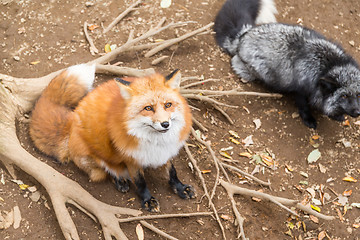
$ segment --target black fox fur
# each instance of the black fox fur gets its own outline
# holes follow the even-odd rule
[[[218,14],[215,21],[216,42],[232,56],[231,64],[234,71],[243,79],[247,81],[259,80],[274,91],[292,94],[299,109],[299,113],[305,125],[311,128],[316,128],[316,121],[311,112],[311,108],[315,108],[331,118],[343,122],[345,114],[355,117],[360,116],[360,72],[359,67],[355,60],[343,50],[341,46],[330,41],[316,31],[300,26],[277,23],[274,16],[276,10],[273,0],[227,0]],[[266,23],[261,25],[258,23]]]

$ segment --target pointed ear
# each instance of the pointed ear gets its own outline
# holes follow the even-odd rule
[[[165,77],[165,81],[166,85],[173,89],[178,89],[180,86],[181,78],[181,74],[179,68],[172,72],[172,73]]]
[[[116,82],[120,90],[120,93],[122,97],[126,100],[129,100],[132,96],[132,90],[129,86],[130,84],[131,83],[127,81],[120,78],[115,78],[115,82]]]
[[[334,80],[334,79],[326,77],[324,77],[319,79],[319,85],[321,90],[324,95],[328,95],[332,93],[337,90],[340,86],[339,83]]]

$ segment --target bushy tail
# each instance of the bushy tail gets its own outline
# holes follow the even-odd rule
[[[43,92],[36,104],[32,114],[30,125],[30,136],[37,148],[46,154],[54,157],[62,162],[67,161],[68,155],[68,140],[72,122],[74,117],[72,109],[76,107],[78,103],[87,93],[91,88],[94,81],[95,71],[95,65],[86,65],[82,64],[71,67],[64,71],[52,80]]]
[[[239,41],[239,37],[245,33],[254,26],[258,24],[263,24],[267,23],[276,22],[275,14],[277,13],[275,5],[274,0],[227,0],[219,12],[215,20],[214,29],[216,33],[215,37],[218,45],[227,51],[230,55],[234,55]]]

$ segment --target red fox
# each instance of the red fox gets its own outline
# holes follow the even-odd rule
[[[78,167],[87,173],[92,181],[100,181],[105,179],[108,173],[115,181],[115,185],[118,190],[124,192],[129,190],[129,179],[135,184],[142,203],[142,207],[151,212],[159,212],[160,208],[158,201],[151,195],[144,178],[143,169],[148,167],[157,168],[164,165],[169,174],[169,183],[172,189],[182,198],[188,199],[196,197],[192,186],[183,183],[178,179],[175,168],[169,160],[176,155],[185,142],[189,134],[192,122],[190,109],[186,101],[179,93],[180,73],[177,69],[166,77],[159,74],[154,74],[146,77],[136,78],[130,77],[122,79],[118,78],[106,82],[91,90],[94,79],[95,65],[83,65],[72,66],[53,79],[43,92],[36,104],[32,114],[30,125],[30,135],[36,147],[45,154],[55,157],[61,162],[73,161]]]

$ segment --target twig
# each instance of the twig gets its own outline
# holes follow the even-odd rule
[[[220,183],[226,190],[232,194],[238,194],[245,195],[262,199],[267,200],[273,202],[275,201],[283,205],[292,206],[293,206],[305,212],[325,220],[332,220],[336,218],[334,217],[321,214],[315,211],[309,207],[307,207],[295,200],[273,196],[269,194],[263,193],[248,189],[237,186],[229,183],[222,180],[220,180]]]
[[[91,55],[94,55],[98,53],[99,52],[97,48],[95,46],[92,39],[88,33],[87,28],[87,22],[84,22],[84,27],[83,25],[84,31],[84,33],[87,41],[89,42],[90,46],[89,50],[90,50]]]
[[[154,48],[145,54],[145,58],[146,56],[147,58],[152,56],[158,52],[168,47],[184,40],[195,35],[204,31],[208,29],[213,26],[214,23],[209,23],[209,24],[191,32],[183,35],[177,38],[175,38],[171,40],[169,40],[158,46]]]
[[[146,76],[155,73],[155,70],[152,68],[144,69],[142,70],[133,68],[125,67],[121,67],[117,66],[109,65],[96,64],[96,72],[99,73],[112,74],[117,75],[121,75],[139,77]]]
[[[168,214],[152,215],[148,215],[133,217],[118,219],[118,222],[121,223],[136,221],[150,219],[155,219],[174,218],[185,217],[204,216],[209,216],[213,214],[212,212],[196,212],[194,213],[190,213],[172,214]]]
[[[215,91],[211,90],[195,89],[181,89],[181,92],[184,94],[196,94],[200,93],[206,95],[211,95],[228,96],[232,95],[243,96],[243,95],[250,96],[268,97],[272,97],[279,98],[283,96],[281,94],[273,93],[268,93],[250,92],[246,92],[238,91],[241,89],[234,89],[226,91]]]
[[[224,239],[226,239],[225,231],[215,206],[213,203],[208,191],[205,181],[195,159],[192,154],[187,145],[185,143],[184,147],[186,152],[189,157],[190,161],[192,162],[193,166],[196,171],[199,178],[202,184],[205,196],[207,197],[209,201],[209,205],[213,211],[216,220],[222,232],[223,238]]]
[[[170,57],[168,56],[164,55],[166,56],[162,56],[153,60],[151,63],[152,65],[156,65],[168,58]]]
[[[198,95],[192,94],[185,94],[181,93],[185,98],[194,99],[211,103],[212,104],[216,104],[222,106],[224,106],[232,108],[238,108],[238,106],[230,105],[220,102],[211,98],[207,96]],[[181,90],[180,92],[182,92]]]
[[[270,186],[271,184],[269,180],[268,181],[268,182],[263,181],[248,173],[239,169],[239,168],[229,165],[225,163],[222,163],[220,164],[228,168],[238,172],[253,180],[261,185],[266,186]]]
[[[106,27],[103,31],[104,35],[107,32],[113,27],[122,19],[130,12],[136,9],[134,8],[142,2],[142,0],[139,0],[137,1],[131,5],[114,20],[107,26],[109,27]]]
[[[226,112],[218,106],[214,104],[212,104],[214,108],[220,112],[230,123],[232,126],[234,123],[234,122]]]
[[[198,126],[201,130],[205,132],[209,130],[205,127],[197,120],[193,117],[192,116],[192,120],[194,124]]]
[[[140,223],[147,228],[160,235],[161,236],[171,240],[177,240],[177,238],[173,237],[170,235],[162,231],[154,226],[150,224],[145,221],[141,220]]]
[[[219,79],[209,79],[205,80],[197,82],[191,83],[181,87],[181,89],[184,89],[199,85],[204,84],[204,83],[212,81],[213,82],[219,81]]]

